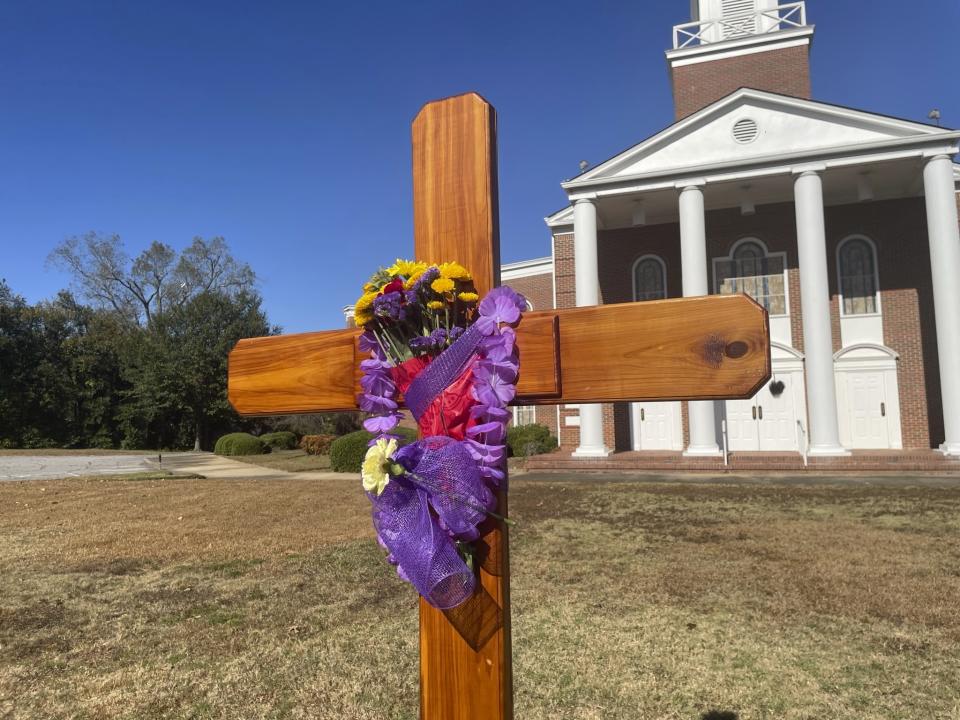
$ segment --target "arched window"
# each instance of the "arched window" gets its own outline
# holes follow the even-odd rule
[[[875,247],[867,238],[854,236],[843,241],[838,248],[838,282],[842,303],[842,314],[847,315],[872,314],[879,312],[877,267]]]
[[[716,293],[723,295],[744,293],[749,295],[766,308],[771,315],[785,315],[788,311],[787,306],[785,272],[785,253],[769,253],[766,248],[760,241],[752,239],[744,239],[735,244],[730,255],[724,258],[714,259]]]
[[[666,284],[666,267],[664,261],[656,255],[645,255],[637,260],[634,264],[633,272],[634,300],[641,301],[665,299],[667,295]]]

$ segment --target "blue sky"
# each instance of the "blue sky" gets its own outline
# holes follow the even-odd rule
[[[412,252],[409,124],[424,101],[474,89],[493,102],[499,113],[501,236],[505,262],[549,254],[549,236],[541,218],[565,204],[559,182],[576,174],[579,159],[597,163],[671,123],[672,106],[664,57],[673,25],[689,20],[687,0],[473,2],[372,0],[362,3],[294,2],[70,2],[6,0],[0,11],[0,276],[31,302],[50,297],[70,280],[44,264],[47,254],[62,238],[92,230],[121,235],[132,255],[155,239],[183,249],[193,237],[221,235],[258,273],[269,318],[291,332],[341,326],[340,308],[356,296],[359,285],[376,266]],[[817,27],[811,60],[814,98],[917,120],[939,106],[945,126],[960,127],[958,83],[960,6],[955,0],[845,2],[808,0],[808,17]]]

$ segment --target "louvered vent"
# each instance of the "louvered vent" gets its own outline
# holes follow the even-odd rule
[[[733,127],[733,134],[734,138],[738,143],[745,144],[754,141],[759,133],[757,123],[751,119],[745,118],[736,122]]]
[[[756,33],[756,0],[722,0],[721,4],[722,22],[722,32],[724,39],[740,37]]]

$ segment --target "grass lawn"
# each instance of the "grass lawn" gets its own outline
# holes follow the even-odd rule
[[[511,487],[514,637],[516,715],[521,720],[567,718],[907,719],[960,719],[960,487],[675,483],[534,480],[518,477]],[[417,718],[417,618],[414,591],[396,579],[373,540],[367,504],[354,477],[340,481],[82,480],[0,484],[0,718],[258,719],[259,718]]]
[[[264,467],[289,472],[330,471],[330,461],[328,455],[310,455],[299,449],[293,450],[274,450],[270,453],[262,455],[240,456],[230,456],[230,459],[248,463]]]

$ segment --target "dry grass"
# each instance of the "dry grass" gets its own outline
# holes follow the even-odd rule
[[[578,482],[556,483],[517,479],[511,490],[512,514],[519,523],[512,540],[517,718],[831,718],[959,718],[960,708],[960,487],[896,487]],[[338,481],[72,481],[11,483],[0,486],[0,718],[416,718],[416,604],[411,590],[394,578],[372,539],[367,505],[353,477]]]
[[[298,472],[325,471],[330,470],[330,460],[328,455],[310,455],[301,450],[273,450],[270,454],[246,456],[231,456],[230,459],[273,469],[294,473]]]

